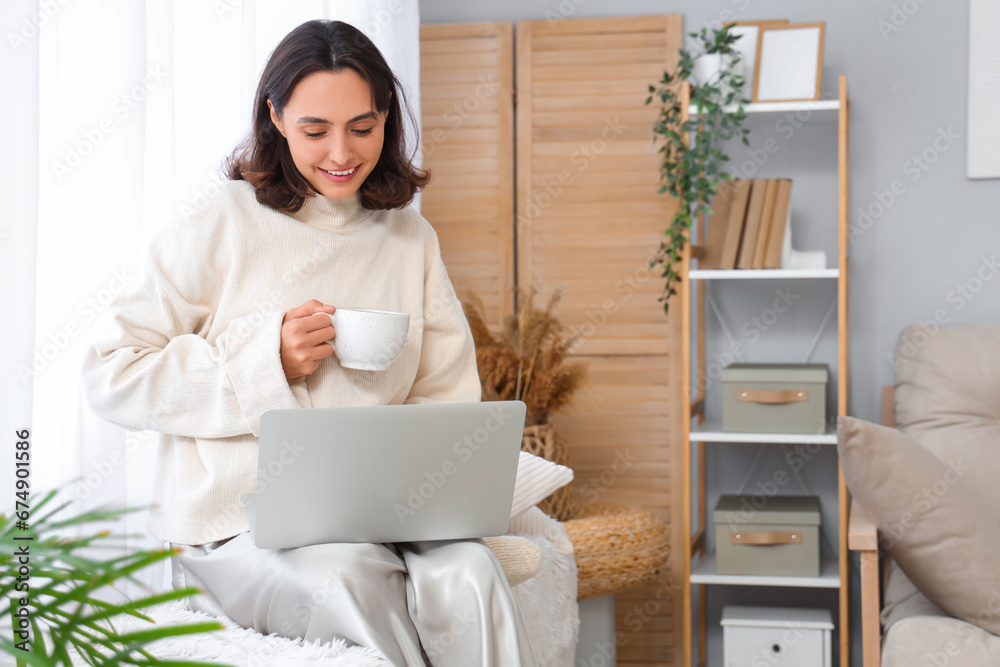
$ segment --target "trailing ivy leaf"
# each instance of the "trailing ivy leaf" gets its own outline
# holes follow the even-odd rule
[[[657,151],[663,156],[660,168],[661,184],[658,193],[668,193],[678,199],[678,207],[664,234],[666,238],[649,267],[663,266],[664,289],[659,299],[667,314],[670,297],[676,295],[675,285],[682,279],[675,269],[680,261],[693,219],[698,213],[709,214],[711,201],[719,181],[732,178],[721,166],[730,160],[720,148],[721,144],[737,136],[747,145],[749,129],[741,126],[746,117],[742,104],[750,102],[741,95],[745,77],[732,73],[732,65],[740,61],[740,55],[733,45],[740,36],[729,33],[729,26],[710,31],[705,28],[687,35],[696,41],[701,53],[722,55],[727,68],[722,71],[716,82],[690,88],[689,104],[697,110],[685,123],[678,83],[689,80],[694,66],[694,56],[688,49],[680,48],[678,64],[672,71],[665,71],[659,87],[649,86],[652,94],[645,104],[650,104],[653,97],[661,99],[661,109],[653,127],[654,139],[661,138],[666,142]]]

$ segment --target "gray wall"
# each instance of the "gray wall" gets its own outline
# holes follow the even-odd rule
[[[651,0],[508,0],[503,3],[450,0],[421,0],[421,20],[425,23],[589,17],[670,13],[684,14],[686,33],[717,20],[787,18],[795,22],[826,21],[824,92],[834,97],[838,75],[847,75],[851,106],[850,175],[850,222],[857,230],[850,248],[850,414],[874,421],[880,420],[880,386],[893,383],[891,352],[902,328],[914,322],[996,322],[1000,308],[1000,269],[992,263],[1000,254],[1000,180],[973,181],[966,178],[968,2],[928,2],[924,0],[845,0],[835,3],[812,0],[702,0],[698,2],[658,2]],[[744,361],[801,360],[836,291],[831,285],[801,283],[756,287],[736,284],[712,287],[722,315],[738,341],[747,345]],[[783,146],[754,176],[763,177],[791,176],[795,181],[792,205],[794,238],[799,249],[825,249],[831,266],[836,258],[836,126],[831,122],[810,121],[788,141],[770,119],[752,121],[752,144],[757,145],[771,135]],[[709,498],[739,487],[757,448],[734,446],[711,449]],[[739,331],[773,299],[769,290],[790,288],[802,298],[755,342]],[[835,490],[828,482],[836,460],[828,450],[801,469],[806,484],[832,508]],[[709,613],[716,618],[722,604],[762,602],[763,589],[713,589]],[[749,490],[788,463],[779,449],[767,452],[749,481]],[[836,363],[835,317],[811,360]],[[788,595],[788,602],[834,606],[828,596],[802,591]],[[729,345],[711,314],[708,351],[722,351]],[[738,166],[747,158],[740,146],[730,147]],[[718,393],[709,391],[709,409],[717,408]],[[859,656],[858,627],[854,626],[854,655]]]

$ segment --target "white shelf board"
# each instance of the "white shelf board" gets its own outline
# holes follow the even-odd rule
[[[839,268],[829,269],[765,269],[703,270],[691,270],[688,275],[691,280],[728,279],[835,279],[839,277]]]
[[[768,444],[814,444],[834,445],[838,442],[836,432],[831,426],[825,434],[752,433],[724,432],[720,423],[715,422],[708,422],[700,425],[693,425],[690,432],[690,442],[697,442]]]
[[[787,102],[761,102],[745,104],[743,108],[746,114],[757,114],[780,113],[809,111],[820,116],[833,115],[840,110],[840,102],[838,98],[831,100],[822,100]],[[697,105],[690,105],[688,112],[690,116],[697,115]],[[734,105],[723,108],[727,112],[735,112],[738,107]]]
[[[700,559],[697,564],[693,564],[690,580],[692,584],[762,586],[819,588],[828,588],[835,589],[840,587],[838,560],[834,557],[823,558],[821,562],[820,573],[819,577],[796,576],[734,575],[724,575],[716,574],[715,554],[713,553]]]

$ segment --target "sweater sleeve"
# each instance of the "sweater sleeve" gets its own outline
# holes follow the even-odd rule
[[[421,354],[416,377],[405,403],[466,402],[477,402],[481,400],[481,388],[472,333],[441,257],[437,235],[431,229],[426,258],[423,335]]]
[[[161,234],[151,245],[137,288],[118,298],[111,309],[110,335],[90,347],[84,363],[83,384],[88,403],[98,416],[130,429],[147,429],[189,437],[218,438],[258,433],[261,413],[268,408],[300,408],[284,375],[280,359],[280,332],[284,312],[253,312],[229,321],[226,328],[211,343],[205,338],[215,314],[228,266],[219,266],[220,238],[199,238],[195,233]]]

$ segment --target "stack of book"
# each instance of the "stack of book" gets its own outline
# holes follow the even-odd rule
[[[698,269],[780,269],[782,244],[786,230],[792,181],[788,179],[754,179],[750,180],[726,180],[719,184],[712,205],[712,211]]]

